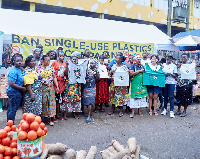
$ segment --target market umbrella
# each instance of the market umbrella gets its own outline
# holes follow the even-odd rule
[[[194,37],[190,35],[188,36],[179,38],[179,40],[178,40],[173,44],[176,46],[196,46],[200,43],[200,39]]]

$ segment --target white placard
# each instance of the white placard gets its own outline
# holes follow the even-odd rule
[[[114,75],[114,85],[117,86],[129,86],[129,75],[127,71],[122,71],[124,72],[115,72]]]
[[[100,78],[109,78],[107,70],[105,65],[99,65],[99,70]]]
[[[191,63],[193,64],[182,64],[180,69],[181,75],[181,79],[186,79],[195,80],[196,79],[195,64],[196,63]]]

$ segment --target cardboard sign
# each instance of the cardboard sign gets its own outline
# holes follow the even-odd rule
[[[100,78],[109,78],[107,70],[105,65],[99,65],[99,70]]]
[[[115,72],[114,75],[114,85],[117,86],[129,86],[129,76],[128,72],[124,71],[122,72]]]

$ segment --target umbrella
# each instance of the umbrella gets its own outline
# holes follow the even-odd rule
[[[190,35],[189,36],[181,37],[177,40],[175,41],[174,45],[177,46],[197,46],[200,42],[200,37],[198,38],[199,37],[194,37]]]
[[[186,37],[190,35],[194,38],[196,42],[200,43],[200,29],[196,30],[194,30],[185,32],[181,32],[172,37],[174,43],[175,42],[176,42],[185,37]]]

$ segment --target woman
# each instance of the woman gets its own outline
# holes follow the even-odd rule
[[[188,63],[188,54],[184,53],[183,53],[181,57],[182,57],[182,63],[180,67],[179,69],[178,67],[178,71],[177,86],[176,84],[177,89],[177,93],[176,95],[178,103],[178,112],[177,110],[176,115],[180,115],[180,117],[184,117],[187,116],[187,111],[186,113],[188,105],[191,105],[192,101],[192,86],[193,88],[192,80],[186,79],[181,79],[181,74],[180,72],[181,66]],[[184,110],[181,114],[181,106],[185,107],[184,108]]]
[[[134,109],[138,109],[138,113],[140,116],[144,116],[143,115],[141,111],[141,108],[146,106],[147,105],[146,98],[148,95],[146,86],[143,85],[143,73],[145,69],[146,68],[142,65],[141,64],[141,58],[142,57],[138,56],[136,58],[136,63],[132,65],[129,72],[131,77],[132,77],[131,81],[130,92],[130,108],[132,109],[132,113],[130,114],[130,118],[133,118],[134,116]]]
[[[98,81],[100,80],[99,74],[96,67],[96,61],[95,59],[91,59],[89,62],[89,67],[87,71],[86,78],[86,83],[81,86],[83,86],[82,89],[82,104],[88,107],[88,116],[86,120],[86,122],[90,122],[92,121],[91,116],[91,112],[92,106],[93,106],[95,102],[96,92],[96,87],[95,80]]]
[[[102,55],[100,56],[99,57],[99,66],[100,80],[97,80],[96,83],[96,92],[95,103],[96,107],[95,108],[95,112],[98,112],[98,106],[100,103],[100,111],[102,112],[106,111],[102,108],[103,103],[105,103],[105,105],[108,105],[109,99],[109,90],[108,79],[109,75],[108,77],[108,72],[106,66],[104,64],[104,56]]]
[[[154,105],[154,114],[157,115],[158,115],[157,111],[156,111],[158,99],[158,94],[162,92],[162,90],[161,86],[164,87],[165,83],[165,75],[162,70],[161,66],[157,64],[159,57],[156,55],[152,55],[150,61],[151,59],[151,63],[150,64],[146,63],[146,72],[145,70],[144,75],[146,75],[148,72],[148,75],[146,76],[143,76],[143,84],[145,85],[149,85],[147,86],[147,90],[149,97],[149,115],[152,115],[152,108],[151,110],[153,103]]]
[[[167,114],[167,107],[168,99],[169,97],[170,105],[170,118],[174,118],[175,117],[174,114],[173,109],[174,111],[174,99],[175,83],[175,79],[177,75],[177,69],[176,65],[172,63],[173,56],[171,53],[167,54],[166,59],[166,63],[165,63],[162,65],[163,71],[166,75],[165,86],[163,91],[164,93],[164,109],[162,113],[160,114],[165,115]]]
[[[13,120],[14,123],[15,119],[16,113],[21,103],[21,99],[22,95],[21,96],[21,91],[25,92],[27,88],[23,87],[24,83],[24,79],[22,75],[22,72],[20,68],[23,66],[23,59],[22,55],[18,54],[17,54],[12,57],[12,63],[14,66],[11,70],[8,75],[8,85],[6,93],[9,98],[9,106],[7,112],[7,121],[9,120]]]
[[[42,116],[45,117],[49,118],[49,125],[52,126],[54,125],[53,119],[56,114],[56,106],[55,97],[54,84],[56,87],[56,92],[59,92],[59,89],[55,73],[55,70],[51,67],[49,66],[50,62],[50,57],[49,59],[48,55],[43,55],[42,59],[42,63],[41,65],[37,67],[37,72],[39,75],[40,80],[41,78],[42,88]]]
[[[112,104],[112,109],[110,113],[109,111],[109,115],[113,114],[114,112],[115,107],[119,107],[120,109],[119,117],[122,117],[123,115],[123,105],[126,105],[127,103],[130,99],[128,91],[128,86],[115,86],[114,83],[114,79],[112,79],[112,83],[110,87],[110,104]],[[122,53],[118,53],[118,56],[116,58],[116,64],[113,65],[111,70],[111,74],[114,74],[116,72],[121,72],[128,71],[128,70],[127,66],[122,64],[125,60],[125,58]]]
[[[52,50],[51,50],[46,54],[49,56],[50,60],[50,65],[48,66],[52,66],[52,64],[57,58],[57,56],[56,51]]]
[[[68,76],[70,69],[69,63],[67,62],[66,61],[66,65],[65,74],[66,78],[67,78],[65,82],[65,88],[63,100],[63,104],[61,105],[61,109],[64,113],[64,118],[66,121],[66,112],[73,112],[75,119],[79,119],[79,118],[76,114],[76,112],[82,112],[81,109],[81,84],[79,83],[70,84],[69,81],[70,80]],[[78,61],[77,56],[73,55],[72,55],[70,59],[73,64],[77,65]]]
[[[38,79],[39,74],[37,73],[35,69],[35,64],[36,66],[35,60],[33,55],[31,55],[27,57],[25,61],[25,65],[27,66],[24,71],[23,73],[24,81],[24,85],[26,86],[27,90],[24,94],[23,98],[23,102],[22,106],[23,110],[23,113],[32,113],[36,115],[37,116],[41,114],[42,112],[42,84],[40,80],[41,79]]]
[[[56,117],[54,121],[57,121],[57,119],[62,120],[62,117],[59,116],[60,106],[61,103],[62,105],[62,102],[64,94],[65,87],[64,74],[65,69],[66,65],[66,62],[64,60],[64,52],[58,52],[58,57],[59,59],[54,61],[52,64],[53,69],[54,68],[59,88],[59,92],[58,92],[55,94],[56,98]],[[56,85],[54,85],[54,89],[56,92]]]

